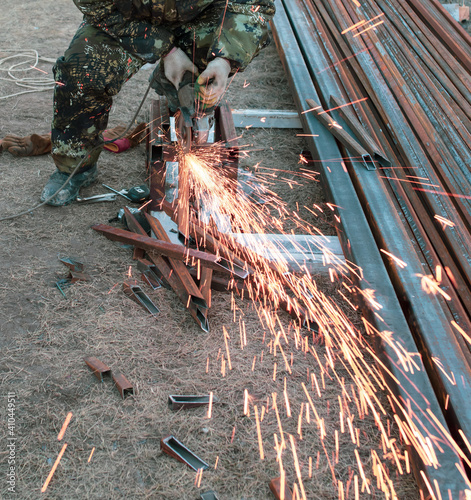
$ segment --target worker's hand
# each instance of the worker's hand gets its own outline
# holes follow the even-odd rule
[[[198,96],[202,103],[208,108],[214,106],[222,96],[226,88],[228,78],[231,68],[230,63],[226,59],[218,57],[212,60],[198,78],[197,83],[199,85]]]
[[[165,76],[175,87],[178,91],[180,82],[181,82],[186,71],[193,73],[198,73],[198,69],[191,61],[187,55],[179,48],[176,48],[163,58]]]

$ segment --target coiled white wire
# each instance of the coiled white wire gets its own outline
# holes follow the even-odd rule
[[[0,99],[5,99],[24,94],[29,93],[51,90],[54,88],[54,79],[48,76],[39,74],[42,70],[37,67],[40,61],[44,62],[55,63],[55,59],[48,58],[40,56],[36,50],[32,49],[23,50],[18,52],[7,49],[2,49],[1,52],[15,52],[14,54],[0,59],[0,80],[12,82],[20,87],[28,89],[16,93],[0,96]],[[35,71],[38,75],[30,77],[24,76],[26,71]],[[18,73],[22,73],[21,77]],[[5,74],[8,76],[3,76]]]

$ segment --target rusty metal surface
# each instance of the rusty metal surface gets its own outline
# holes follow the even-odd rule
[[[191,297],[186,291],[183,284],[166,259],[160,255],[150,253],[149,258],[160,274],[159,278],[162,283],[171,287],[185,307],[189,310],[190,314],[201,329],[207,333],[209,330],[209,324],[205,313],[206,309],[202,309],[192,302]],[[128,226],[137,234],[146,235],[145,231],[131,213],[125,209],[125,214],[128,222]]]
[[[123,399],[127,398],[126,397],[134,395],[134,390],[133,386],[122,373],[113,373],[113,380]]]
[[[229,262],[225,259],[202,251],[186,248],[181,246],[134,233],[110,226],[102,224],[98,224],[91,227],[96,231],[104,235],[111,240],[136,246],[150,252],[181,260],[189,263],[193,260],[200,260],[202,264],[215,270],[230,273],[244,279],[248,276],[248,272]]]
[[[183,262],[177,259],[169,258],[169,262],[171,266],[184,286],[185,290],[190,297],[193,303],[202,308],[209,308],[205,299],[189,273],[188,270]],[[159,220],[146,213],[146,217],[157,239],[170,243],[170,239],[161,224]]]
[[[272,492],[276,500],[282,500],[280,499],[289,500],[293,500],[293,494],[286,482],[283,483],[283,486],[281,484],[281,479],[282,478],[278,477],[271,480],[269,484],[270,491]],[[283,491],[282,490],[283,487]]]
[[[84,357],[84,361],[98,379],[103,382],[103,378],[107,378],[111,377],[111,369],[105,364],[95,357],[92,356]]]
[[[320,124],[307,113],[301,116],[307,134],[321,136],[315,139],[306,138],[314,158],[320,161],[324,184],[332,202],[348,208],[339,213],[341,224],[340,234],[346,258],[355,262],[364,272],[364,281],[357,284],[361,287],[367,285],[376,291],[376,297],[382,305],[381,316],[390,330],[395,332],[408,352],[418,352],[418,348],[412,335],[404,313],[383,263],[382,258],[348,174],[340,165],[335,165],[335,158],[342,158],[341,154]],[[326,105],[331,95],[343,95],[336,85],[327,85],[324,92],[325,102],[317,93],[303,59],[316,63],[317,68],[312,68],[312,74],[331,75],[323,69],[332,66],[332,61],[325,58],[326,48],[317,44],[326,41],[325,33],[318,27],[301,25],[311,18],[299,1],[285,1],[292,22],[297,24],[297,34],[300,40],[305,36],[301,52],[281,2],[277,2],[277,12],[273,24],[273,31],[278,50],[288,77],[299,113],[307,110],[303,100],[310,97]],[[383,360],[399,383],[394,382],[392,377],[385,371],[385,376],[391,392],[402,401],[410,401],[416,409],[415,419],[429,431],[431,435],[436,435],[436,431],[425,416],[428,408],[446,425],[436,396],[423,366],[420,372],[415,372],[413,382],[401,371],[396,355],[387,345],[378,343],[378,353],[383,353]],[[439,471],[424,465],[413,449],[408,450],[413,454],[414,472],[419,483],[424,482],[420,472],[424,470],[432,482],[435,477],[446,494],[448,488],[456,495],[466,487],[462,478],[454,466],[458,455],[447,446],[440,457],[442,465]],[[378,321],[366,306],[363,313],[381,332],[385,325]],[[360,167],[363,176],[378,176],[379,172],[370,172]],[[336,57],[335,62],[343,58],[334,51],[329,53]],[[402,223],[398,218],[394,224],[399,227]],[[330,165],[329,169],[325,168],[323,161]],[[309,39],[310,33],[319,34]],[[396,408],[400,414],[405,408]],[[333,1],[328,7],[333,9]],[[290,47],[286,52],[283,47]],[[356,98],[363,97],[360,93]]]

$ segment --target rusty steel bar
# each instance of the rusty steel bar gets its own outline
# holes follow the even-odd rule
[[[123,374],[117,373],[113,373],[112,377],[114,382],[120,393],[122,398],[124,399],[128,396],[134,395],[134,390],[133,386]]]
[[[405,118],[401,113],[395,102],[394,96],[383,82],[383,77],[376,65],[377,61],[364,52],[358,53],[366,47],[363,43],[359,43],[357,38],[351,41],[353,50],[358,52],[357,58],[362,62],[362,78],[375,84],[375,89],[378,94],[375,98],[376,106],[381,110],[390,130],[394,133],[396,144],[406,159],[406,165],[410,165],[414,168],[413,175],[425,178],[430,178],[431,183],[440,185],[440,180],[431,167],[423,149],[414,139],[414,134]],[[457,206],[463,216],[467,213],[462,201],[457,197],[453,204],[448,197],[435,192],[429,193],[421,191],[417,191],[421,199],[427,202],[429,213],[440,215],[446,219],[453,219],[457,222],[451,230],[442,233],[442,237],[449,250],[454,248],[453,257],[461,268],[464,278],[468,284],[471,276],[471,268],[467,249],[470,245],[470,236],[465,224],[461,219],[455,217]],[[349,21],[348,13],[340,3],[331,1],[331,6],[338,10],[336,16],[344,29],[356,20],[356,17]],[[421,124],[405,98],[400,96],[405,107],[409,109],[408,117],[414,125],[421,127]],[[441,158],[438,154],[430,138],[426,134],[424,139],[428,146],[428,153],[434,152],[437,161],[441,162]],[[381,65],[381,72],[388,73],[388,69]],[[369,49],[371,53],[376,53],[374,47],[370,45]],[[434,224],[440,229],[440,225],[435,219]],[[400,90],[396,87],[396,93],[400,95]],[[373,90],[368,96],[376,95]]]
[[[84,361],[87,365],[92,371],[95,376],[102,382],[104,377],[111,378],[111,369],[97,358],[92,356],[84,357]]]
[[[449,57],[446,59],[429,40],[433,36],[429,31],[426,24],[416,17],[413,18],[408,15],[408,11],[402,5],[400,0],[376,0],[379,9],[386,14],[389,20],[395,27],[397,31],[407,42],[446,90],[459,104],[468,117],[471,117],[470,103],[471,101],[471,79],[455,59]],[[429,37],[427,39],[425,33],[429,33]]]
[[[382,26],[375,32],[368,33],[369,38],[374,45],[391,74],[387,80],[393,90],[391,79],[399,86],[401,96],[403,95],[414,105],[412,94],[420,104],[420,108],[415,105],[413,109],[431,139],[442,159],[441,171],[445,169],[448,162],[450,183],[449,188],[459,192],[461,186],[469,186],[471,179],[467,165],[471,164],[471,153],[469,147],[471,140],[471,134],[461,119],[469,120],[465,117],[456,115],[459,110],[452,99],[444,89],[436,86],[436,84],[412,55],[399,33],[390,25]],[[368,12],[370,17],[375,17],[381,12],[376,6],[373,0],[363,3],[363,11]],[[470,210],[471,205],[467,202],[467,209]],[[423,137],[423,132],[420,136],[424,146]],[[405,110],[408,117],[411,113]],[[463,103],[468,102],[462,97]],[[467,195],[471,194],[468,189]],[[440,164],[435,160],[436,165]]]
[[[414,9],[427,23],[448,48],[455,58],[459,60],[466,70],[471,73],[471,60],[470,55],[471,45],[469,42],[469,35],[465,38],[456,38],[448,27],[455,26],[455,22],[443,22],[451,17],[442,14],[446,10],[436,2],[434,9],[430,8],[430,1],[426,5],[420,0],[408,0],[408,5]]]
[[[226,260],[220,257],[204,252],[184,247],[146,236],[136,234],[125,230],[102,224],[98,224],[91,227],[96,231],[104,235],[110,240],[132,245],[142,248],[148,252],[155,253],[187,262],[193,259],[201,261],[202,264],[215,270],[233,274],[240,278],[245,279],[248,275],[247,271],[239,268]]]
[[[399,204],[404,208],[404,204],[408,205],[404,215],[409,222],[424,256],[430,267],[430,274],[436,274],[436,266],[440,264],[453,278],[455,287],[451,286],[448,275],[445,276],[443,286],[452,296],[453,300],[448,302],[448,306],[457,322],[465,328],[469,323],[469,318],[466,311],[471,311],[471,293],[454,260],[453,256],[449,254],[437,228],[415,191],[403,168],[383,169],[383,173],[389,181],[392,190],[396,195]],[[387,156],[394,160],[395,165],[402,165],[405,160],[399,160],[391,149],[388,140],[381,134],[387,129],[386,125],[377,124],[372,113],[368,115],[364,112],[366,106],[356,108],[366,126],[387,151]],[[349,97],[347,101],[355,101],[360,94],[360,90],[355,86],[354,81],[344,69],[343,65],[335,65],[339,78]],[[326,28],[318,17],[311,10],[310,14],[314,22],[321,27],[320,34],[328,54],[332,57],[335,52],[330,43],[325,37]],[[353,113],[353,106],[347,106],[339,110],[349,125]],[[332,107],[336,107],[341,104],[340,100],[331,96]],[[321,3],[316,3],[317,8],[326,15]],[[466,309],[460,305],[461,298]],[[454,291],[454,287],[459,294],[459,299]],[[335,32],[331,35],[337,40]],[[329,23],[330,30],[334,25]],[[414,214],[412,222],[410,214]],[[458,341],[462,340],[458,333]],[[434,242],[433,247],[429,238]]]
[[[205,299],[189,273],[187,268],[181,260],[174,259],[169,257],[169,263],[174,270],[194,304],[205,309],[209,307]],[[148,222],[157,239],[170,243],[170,239],[159,220],[145,213]]]
[[[331,151],[329,138],[320,129],[314,118],[306,114],[301,116],[307,135],[320,134],[316,140],[306,137],[314,157],[324,161],[320,163],[325,184],[333,203],[349,208],[339,213],[342,226],[340,234],[346,256],[362,268],[364,275],[364,281],[357,283],[360,288],[368,285],[376,290],[376,295],[382,305],[381,316],[390,329],[400,338],[408,352],[418,352],[417,348],[389,277],[385,271],[380,255],[348,175],[333,159],[341,157],[340,151]],[[427,414],[427,409],[431,409],[436,416],[445,425],[441,410],[423,366],[409,379],[401,370],[394,352],[390,351],[388,346],[378,342],[378,352],[384,352],[384,357],[391,372],[385,374],[390,390],[399,395],[399,400],[410,401],[415,409],[414,418],[434,436],[437,432]],[[277,1],[277,12],[273,24],[273,29],[277,47],[288,77],[299,112],[304,112],[303,99],[310,97],[322,102],[313,85],[282,5]],[[440,456],[441,466],[439,471],[424,465],[413,450],[414,457],[413,461],[415,475],[419,483],[423,485],[422,468],[432,483],[435,477],[444,492],[449,489],[458,497],[459,492],[466,489],[466,484],[453,464],[458,460],[456,452],[447,445]],[[312,37],[307,43],[301,44],[306,55],[311,50],[305,60],[315,60],[317,68],[313,73],[328,74],[324,69],[332,64],[324,58],[324,49],[316,45],[317,37]],[[291,18],[300,23],[308,17],[303,12],[302,6],[294,2],[285,2]],[[363,314],[381,331],[385,326],[376,319],[366,307]],[[298,35],[320,32],[318,27],[298,27],[296,31]],[[372,190],[377,189],[376,200],[383,202],[380,196],[388,196],[378,182]],[[339,95],[339,90],[330,84],[324,102],[332,95]],[[363,177],[372,175],[376,179],[378,174],[359,167]],[[402,224],[399,219],[392,220],[390,225],[398,227]],[[406,411],[407,405],[395,409],[400,414]],[[400,384],[393,383],[392,372]],[[433,315],[434,308],[432,304],[428,311]],[[325,167],[324,162],[330,166],[329,170]]]

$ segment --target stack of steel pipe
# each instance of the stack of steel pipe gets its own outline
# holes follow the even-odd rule
[[[461,433],[471,438],[471,362],[469,346],[471,303],[471,150],[471,38],[435,0],[366,0],[362,2],[333,0],[283,0],[277,3],[278,11],[272,26],[279,53],[288,76],[313,156],[318,160],[326,193],[339,208],[340,223],[338,230],[346,256],[363,269],[364,281],[357,284],[361,288],[375,288],[382,307],[379,318],[363,309],[379,331],[392,330],[408,350],[420,353],[427,376],[415,374],[413,380],[418,392],[425,395],[431,382],[435,395],[427,395],[426,407],[409,393],[405,397],[399,386],[403,383],[397,359],[385,345],[381,345],[391,371],[401,382],[395,389],[405,401],[412,397],[419,408],[439,413],[464,455],[470,455]],[[308,97],[313,99],[350,133],[344,113],[352,109],[361,124],[390,162],[388,166],[376,165],[376,170],[367,170],[360,160],[338,143],[338,153],[315,116],[320,110],[311,110],[305,101]],[[465,486],[463,478],[452,473],[445,462],[454,458],[444,456],[438,476],[445,497],[449,489],[457,499]],[[422,464],[415,471],[419,482],[423,471],[432,478],[436,472]],[[436,286],[434,294],[426,284],[429,277]],[[407,325],[388,317],[388,313],[396,318],[402,317]],[[370,248],[372,237],[376,248]]]

